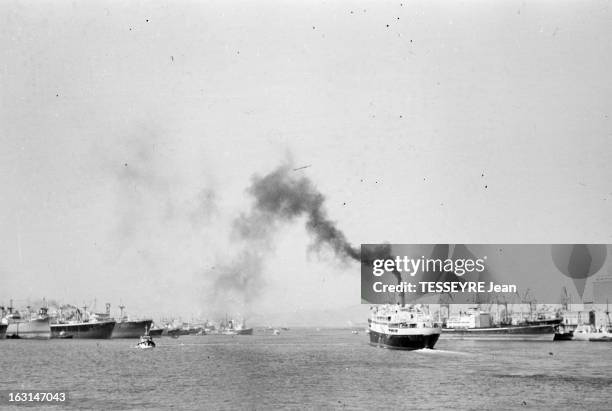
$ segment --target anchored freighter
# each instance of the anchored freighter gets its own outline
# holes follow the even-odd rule
[[[87,320],[67,321],[61,321],[57,323],[51,324],[51,338],[65,338],[88,339],[110,339],[116,323],[114,320],[100,320],[91,317]]]
[[[553,341],[557,327],[563,319],[559,318],[538,320],[529,320],[516,324],[503,324],[497,325],[493,324],[490,313],[472,311],[468,311],[452,317],[447,320],[446,326],[443,330],[443,338],[464,339],[498,340],[541,341]]]
[[[110,306],[108,303],[106,313],[88,313],[87,307],[83,307],[83,312],[74,306],[66,306],[73,309],[73,313],[60,312],[55,322],[51,323],[51,338],[97,339],[110,339],[116,322],[109,318],[110,314]]]
[[[123,313],[125,306],[122,305],[118,307],[121,309],[120,320],[116,322],[112,335],[112,338],[139,338],[150,330],[152,322],[152,319],[138,320],[130,320],[127,315],[125,317]]]
[[[37,314],[26,319],[22,318],[18,311],[13,311],[13,307],[8,307],[8,314],[6,318],[8,325],[6,329],[6,338],[27,339],[49,339],[51,335],[49,316],[45,307],[40,308]]]

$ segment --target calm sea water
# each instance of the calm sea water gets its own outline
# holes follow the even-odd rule
[[[0,341],[0,390],[69,390],[71,401],[63,409],[264,409],[278,408],[343,409],[515,409],[612,409],[612,343],[566,342],[499,342],[440,340],[434,350],[404,351],[389,350],[370,346],[366,334],[353,335],[349,330],[292,329],[276,336],[262,330],[251,336],[183,336],[178,339],[160,338],[156,349],[140,351],[134,348],[135,340],[100,340]]]

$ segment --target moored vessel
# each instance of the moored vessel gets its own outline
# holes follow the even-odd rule
[[[568,326],[564,324],[560,324],[555,328],[555,332],[553,340],[556,341],[570,341],[573,339],[574,333],[574,327]]]
[[[124,316],[124,310],[125,306],[122,305],[118,307],[121,309],[120,320],[116,322],[112,335],[112,338],[138,338],[147,332],[151,327],[153,321],[152,319],[136,320],[130,320],[128,316]]]
[[[139,338],[145,330],[149,328],[153,320],[130,320],[126,318],[121,321],[117,322],[112,333],[112,338]]]
[[[82,322],[74,321],[76,322],[56,323],[51,325],[51,338],[64,338],[87,339],[110,339],[115,326],[115,321],[94,321]]]
[[[219,334],[230,335],[253,335],[253,328],[248,328],[245,321],[239,321],[234,319],[230,319],[221,324],[219,330]]]
[[[173,338],[178,338],[181,334],[181,329],[179,328],[174,327],[170,327],[165,331],[166,333],[166,334]]]
[[[494,324],[491,318],[491,314],[487,312],[481,312],[474,310],[470,310],[451,317],[446,321],[446,325],[443,329],[443,338],[456,339],[504,340],[533,341],[553,341],[557,327],[563,319],[559,318],[534,320],[528,320],[515,324]]]
[[[155,326],[153,324],[149,330],[149,335],[152,336],[156,336],[161,337],[164,331],[164,328],[160,327],[157,327]]]
[[[77,309],[70,317],[60,316],[55,323],[51,323],[51,338],[97,339],[107,339],[111,338],[116,322],[108,318],[108,304],[106,314],[88,314],[85,309],[84,313]]]
[[[612,341],[612,333],[602,327],[598,328],[591,324],[582,324],[576,328],[573,333],[573,341],[590,341],[594,342],[603,341]]]
[[[34,317],[28,311],[28,318],[22,318],[21,314],[17,311],[13,311],[12,303],[8,309],[8,313],[6,316],[7,325],[6,332],[6,338],[23,339],[49,339],[51,335],[50,324],[50,320],[48,314],[48,309],[42,306]]]
[[[433,349],[441,333],[441,327],[432,321],[431,317],[421,307],[402,305],[384,305],[374,306],[371,310],[371,317],[368,319],[370,344],[376,346],[393,349],[410,350],[421,349],[426,348]]]

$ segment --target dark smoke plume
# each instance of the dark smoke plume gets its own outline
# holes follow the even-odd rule
[[[281,225],[291,223],[300,218],[306,218],[305,228],[314,240],[310,247],[316,250],[328,248],[342,261],[360,261],[361,250],[349,243],[344,234],[327,215],[324,205],[325,197],[314,185],[311,180],[300,173],[296,173],[290,165],[283,165],[264,176],[254,176],[247,192],[253,197],[253,203],[249,212],[241,215],[234,221],[233,232],[233,242],[236,247],[232,260],[216,265],[214,269],[216,278],[212,297],[218,307],[232,300],[247,305],[264,287],[262,273],[264,266],[263,261],[274,245],[274,236]],[[391,258],[391,246],[386,244],[367,249],[368,255],[363,256],[363,264],[372,265],[372,260],[380,258]],[[396,271],[398,282],[402,279]]]
[[[291,167],[287,165],[278,168],[266,176],[254,178],[251,186],[248,191],[253,196],[255,201],[249,214],[241,216],[236,222],[235,229],[239,236],[246,239],[268,239],[279,223],[290,222],[302,216],[306,216],[306,229],[312,236],[314,240],[313,248],[318,249],[327,245],[340,259],[350,258],[359,261],[360,255],[359,249],[352,247],[345,236],[327,216],[324,207],[325,197],[318,191],[307,177],[297,176]]]
[[[328,217],[324,208],[325,197],[318,191],[307,177],[293,171],[289,164],[278,168],[264,176],[253,176],[251,185],[247,190],[253,200],[251,209],[237,218],[233,223],[232,232],[233,253],[231,259],[217,263],[211,272],[215,279],[211,297],[218,309],[227,309],[228,304],[233,307],[244,305],[240,308],[248,311],[248,304],[260,293],[264,286],[263,272],[265,259],[273,249],[275,234],[282,225],[293,222],[299,218],[306,217],[306,228],[314,240],[312,247],[318,249],[325,247],[330,249],[343,261],[350,259],[359,261],[360,253],[358,248],[353,248],[346,239],[344,235]]]

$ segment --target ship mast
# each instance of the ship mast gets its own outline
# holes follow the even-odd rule
[[[608,325],[608,330],[609,332],[611,327],[612,329],[612,323],[610,319],[609,313],[609,301],[610,300],[606,299],[606,310],[605,312],[607,317]]]

